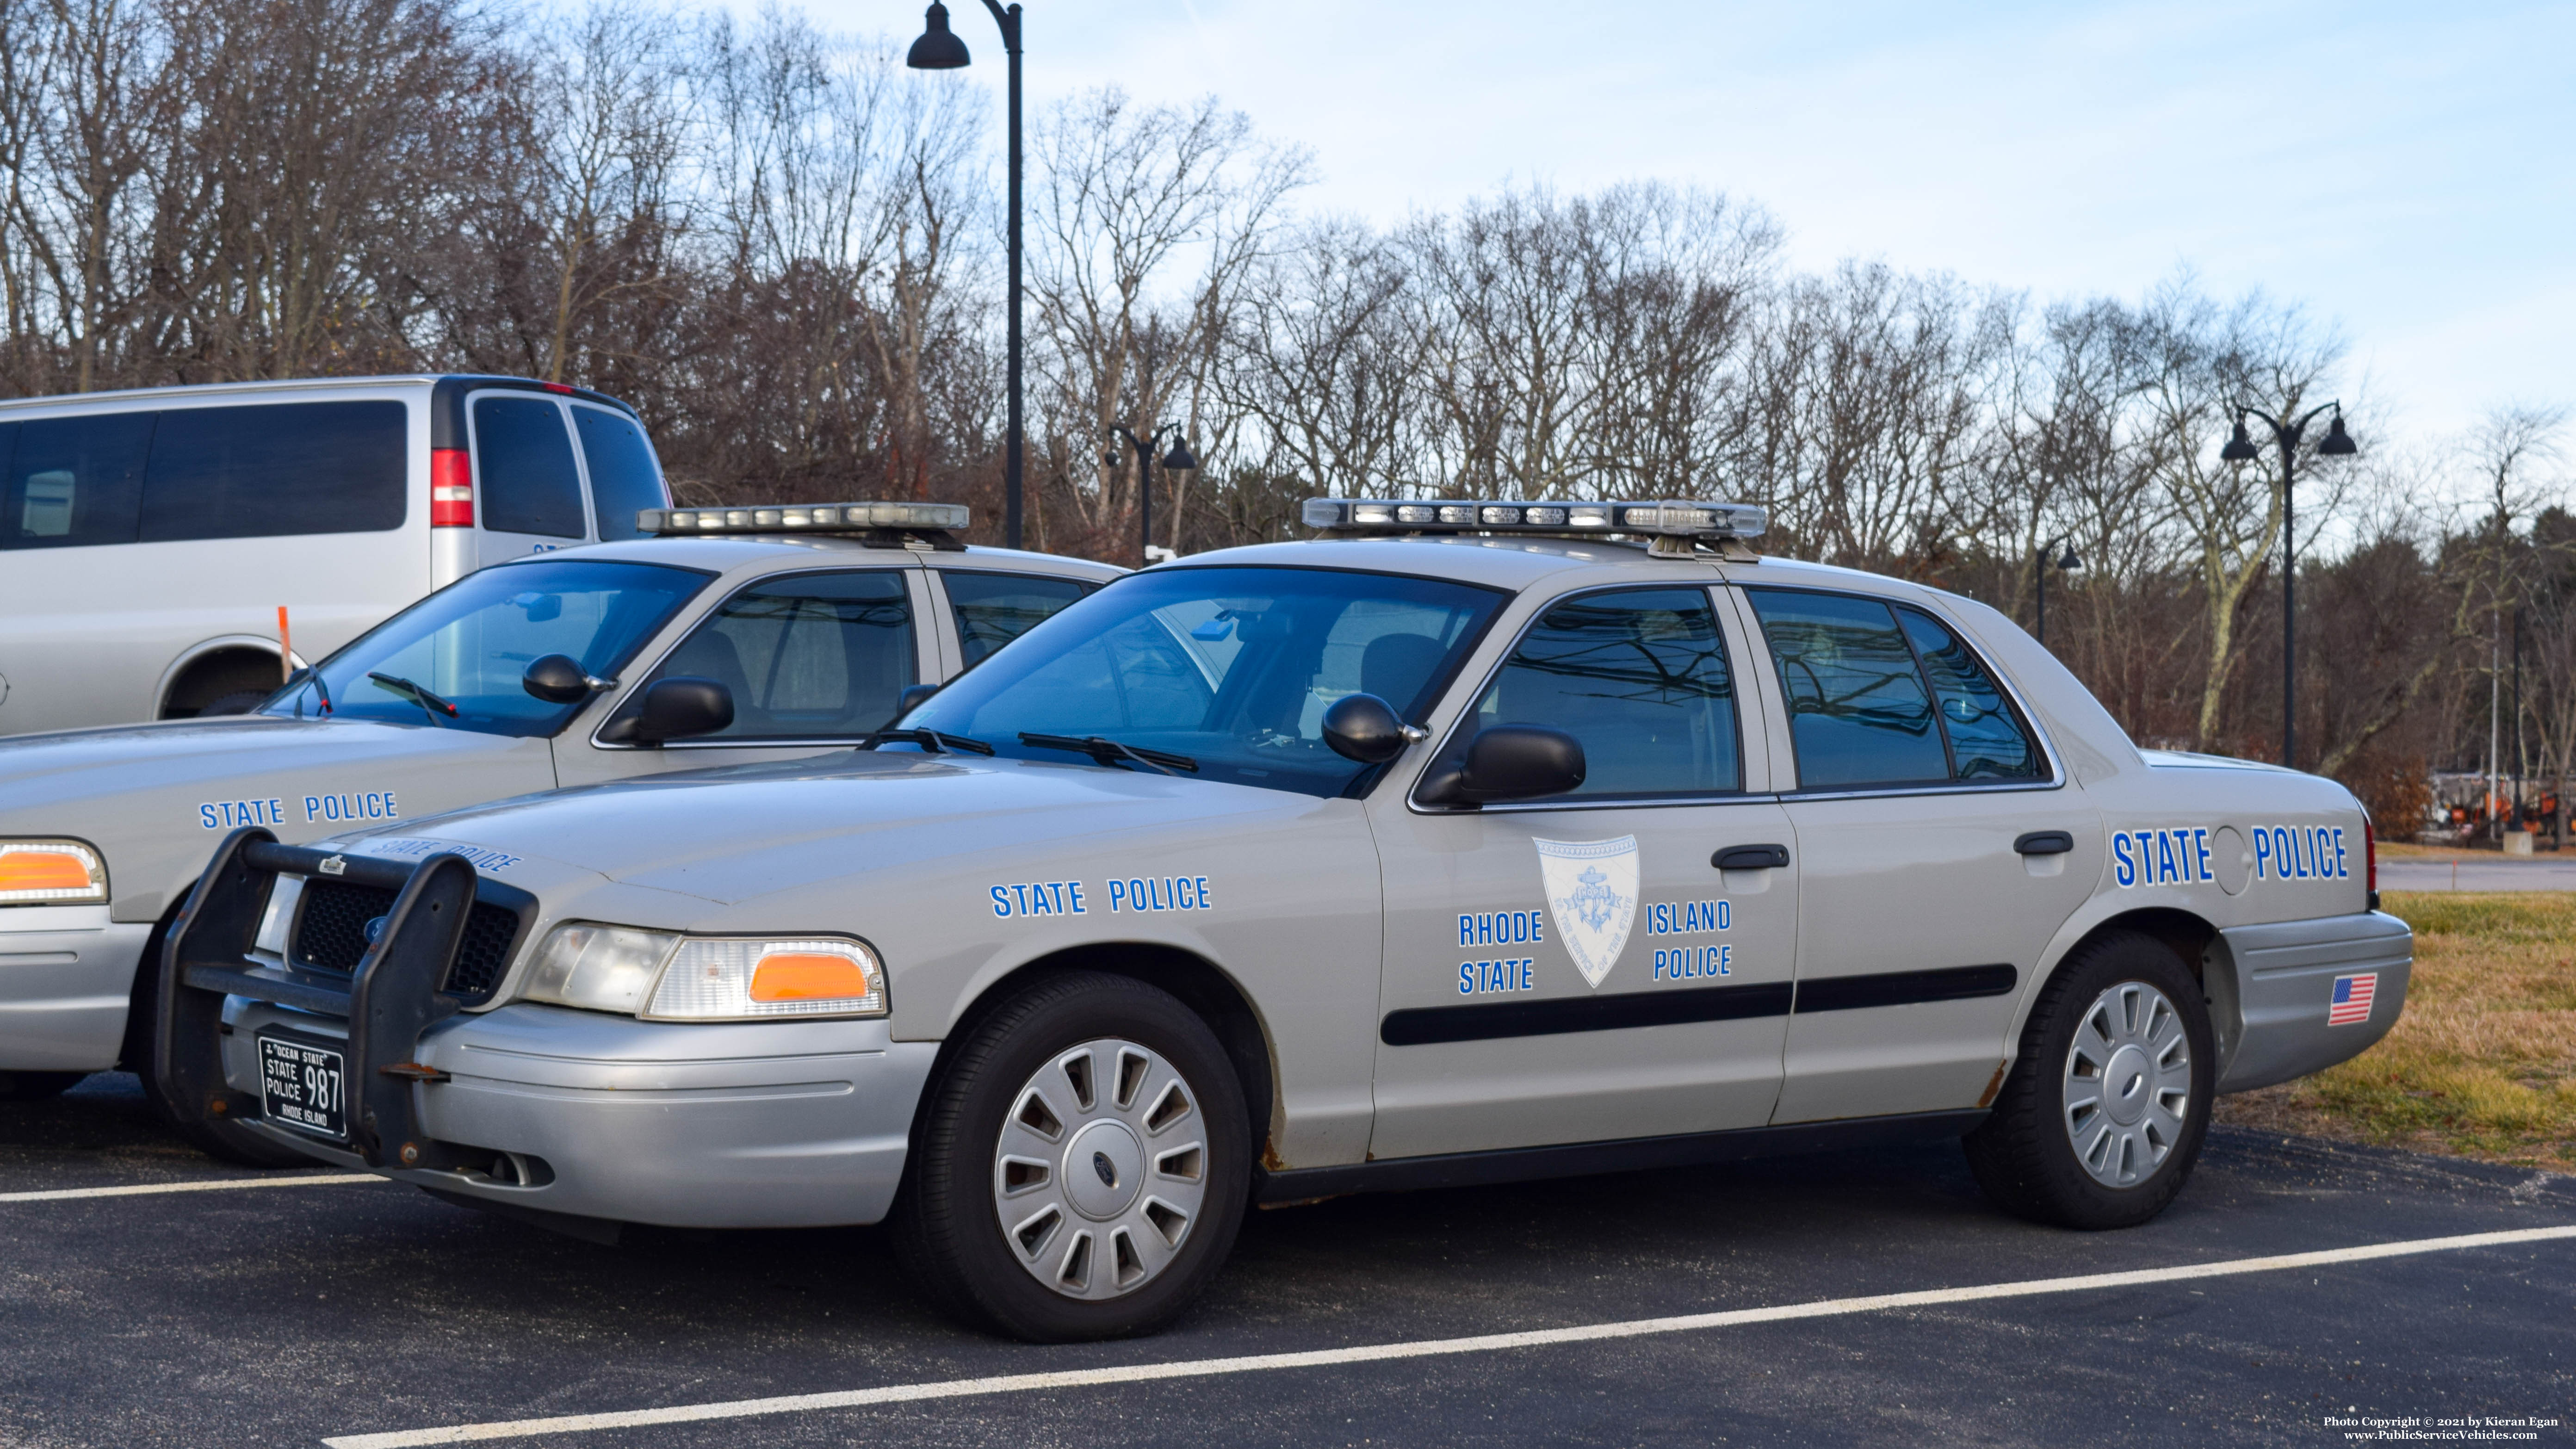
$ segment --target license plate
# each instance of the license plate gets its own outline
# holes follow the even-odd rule
[[[335,1139],[345,1139],[344,1056],[340,1050],[273,1036],[259,1037],[263,1112],[269,1120]]]

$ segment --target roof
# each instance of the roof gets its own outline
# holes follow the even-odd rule
[[[279,379],[165,386],[84,393],[0,399],[0,411],[58,406],[201,398],[294,391],[320,392],[401,385],[436,385],[493,386],[544,392],[609,405],[633,415],[634,408],[618,398],[592,390],[503,375],[417,373],[342,377]]]
[[[585,545],[529,555],[518,562],[572,558],[664,563],[726,572],[770,562],[780,564],[881,561],[891,564],[1012,569],[1101,581],[1119,576],[1126,570],[1093,561],[1032,552],[971,546],[961,551],[935,552],[873,545],[864,539],[831,535],[730,535],[711,537],[655,537]]]
[[[1710,565],[1724,565],[1732,581],[1751,584],[1776,576],[1777,581],[1907,592],[1920,587],[1882,575],[1787,559],[1701,553],[1690,557],[1656,556],[1642,543],[1610,538],[1564,538],[1534,535],[1391,535],[1363,537],[1337,537],[1246,546],[1197,554],[1156,566],[1155,570],[1234,565],[1333,568],[1424,575],[1517,591],[1577,571],[1633,572],[1642,577],[1707,577]]]

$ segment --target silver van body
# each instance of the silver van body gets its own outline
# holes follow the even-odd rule
[[[0,735],[236,711],[282,680],[279,608],[285,607],[293,666],[322,658],[408,604],[478,568],[537,551],[634,536],[634,512],[669,502],[656,459],[632,408],[597,393],[520,379],[470,376],[403,376],[185,386],[0,402]]]

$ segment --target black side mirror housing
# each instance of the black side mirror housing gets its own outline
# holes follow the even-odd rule
[[[899,693],[894,719],[898,720],[939,692],[943,686],[935,683],[923,683],[906,687]]]
[[[728,688],[717,681],[699,677],[677,676],[657,681],[645,691],[641,710],[623,737],[638,744],[657,745],[665,741],[707,734],[726,728],[734,721],[735,707]]]
[[[1571,734],[1545,726],[1497,725],[1480,731],[1470,743],[1463,765],[1432,772],[1416,795],[1425,803],[1478,805],[1489,802],[1537,798],[1578,789],[1586,779],[1586,762],[1581,744]]]
[[[1409,742],[1403,723],[1386,700],[1366,692],[1346,695],[1327,708],[1321,718],[1322,737],[1331,749],[1345,758],[1365,764],[1379,764],[1397,757]]]
[[[574,660],[562,654],[551,654],[534,660],[523,673],[523,689],[531,696],[550,703],[567,704],[587,698],[592,692],[587,672]]]

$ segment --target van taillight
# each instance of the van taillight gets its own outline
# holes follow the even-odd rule
[[[432,451],[430,520],[433,527],[473,527],[474,512],[470,457],[467,451],[460,449],[437,449]]]
[[[2367,890],[2375,900],[2377,893],[2375,827],[2365,812],[2364,828],[2366,851],[2366,862]]]

